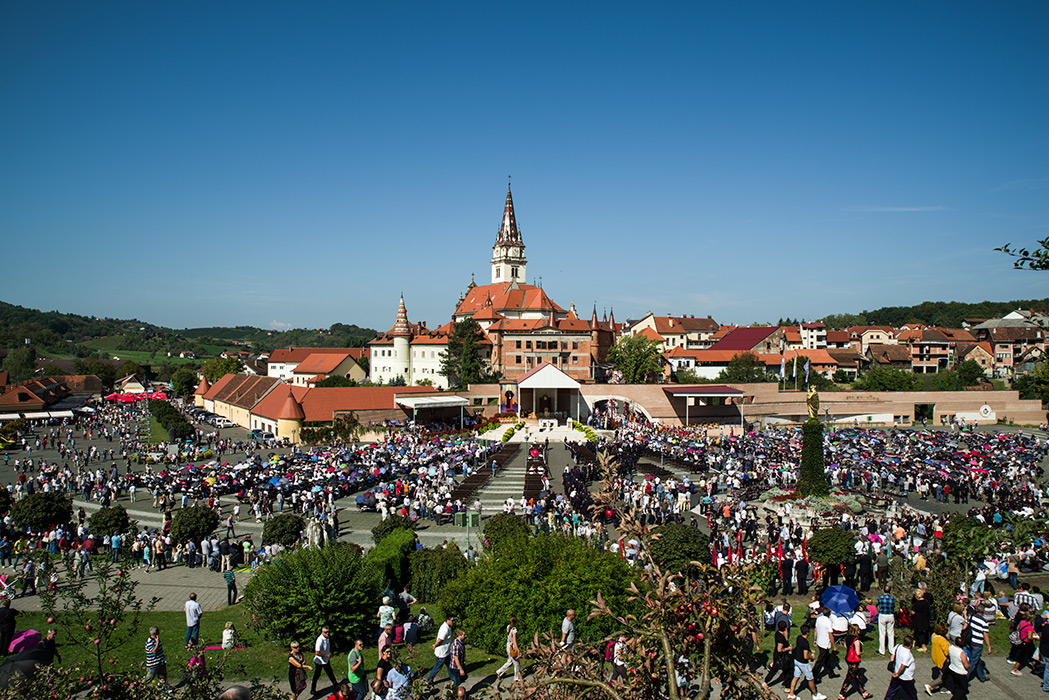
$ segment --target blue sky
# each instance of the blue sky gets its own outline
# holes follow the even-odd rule
[[[9,2],[0,7],[0,234],[6,259],[0,300],[37,308],[145,320],[174,327],[249,324],[264,327],[322,327],[338,321],[385,329],[392,325],[402,290],[411,320],[446,323],[472,272],[485,284],[509,174],[526,247],[529,274],[563,307],[614,309],[618,321],[653,313],[711,315],[722,323],[747,323],[940,300],[980,301],[1049,296],[1048,273],[1018,272],[994,247],[1006,242],[1027,245],[1049,234],[1049,2],[1037,2],[619,3],[159,3]]]

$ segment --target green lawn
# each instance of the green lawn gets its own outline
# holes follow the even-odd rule
[[[170,437],[168,431],[161,425],[153,415],[149,415],[149,442],[152,444],[157,444],[161,442],[170,442]]]
[[[256,678],[266,681],[287,678],[287,645],[274,641],[267,641],[251,628],[250,614],[239,604],[217,612],[208,612],[201,618],[200,639],[206,646],[219,646],[226,621],[233,622],[237,630],[238,646],[248,644],[246,648],[236,649],[225,656],[227,678],[243,680]],[[145,645],[149,626],[156,625],[160,628],[168,663],[169,678],[176,682],[189,659],[184,647],[186,629],[184,612],[155,612],[143,617],[141,629],[129,642],[109,655],[115,663],[104,662],[107,670],[144,675]],[[467,645],[467,670],[471,676],[480,677],[493,674],[506,658],[493,656]],[[59,626],[59,649],[64,666],[82,666],[86,671],[95,668],[95,650],[64,644]],[[409,661],[413,667],[428,672],[434,662],[432,643],[436,630],[431,630],[415,647],[417,656]],[[32,628],[42,632],[49,627],[46,614],[41,612],[22,612],[18,618],[18,629]],[[373,678],[378,658],[374,640],[366,640],[365,665],[369,678]],[[348,670],[346,652],[333,656],[333,668],[340,679],[345,678]],[[216,651],[209,652],[209,666],[218,665],[226,652]],[[313,637],[299,640],[305,652],[313,649]],[[427,608],[436,620],[443,619],[437,606],[428,604]],[[403,658],[407,658],[407,647],[400,645]],[[312,666],[312,656],[307,653],[307,658]],[[448,674],[442,670],[443,678]]]

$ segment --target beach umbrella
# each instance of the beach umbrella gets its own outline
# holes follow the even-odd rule
[[[841,585],[829,586],[822,595],[822,600],[824,605],[831,610],[841,615],[847,615],[855,609],[859,601],[858,596],[855,590],[847,586]]]

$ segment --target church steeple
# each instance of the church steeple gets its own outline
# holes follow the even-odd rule
[[[520,230],[517,225],[511,191],[509,184],[504,207],[504,211],[496,241],[493,247],[492,268],[492,283],[518,282],[526,279],[526,259],[524,255],[524,245]]]

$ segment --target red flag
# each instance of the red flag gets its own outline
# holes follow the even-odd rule
[[[804,535],[803,538],[802,548],[804,559],[808,562],[807,543],[807,535]]]

